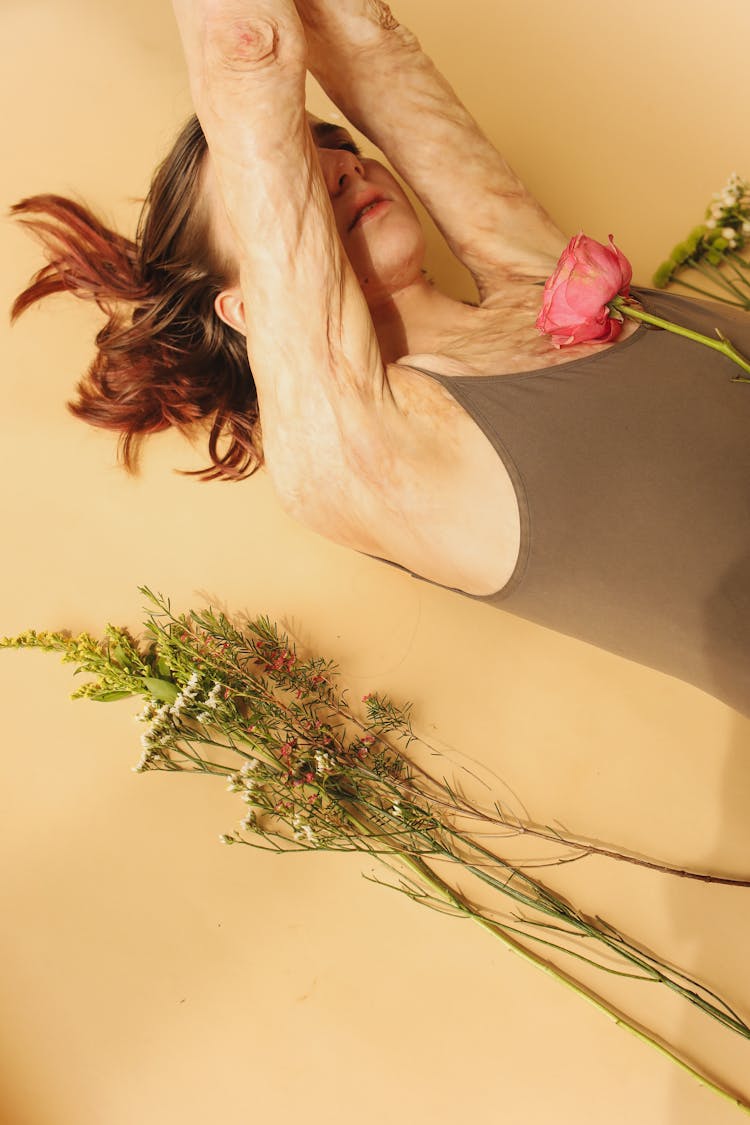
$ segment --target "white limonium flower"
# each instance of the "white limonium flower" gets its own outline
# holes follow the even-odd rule
[[[185,694],[184,692],[180,692],[176,698],[170,709],[170,713],[175,717],[179,717],[180,714],[190,700]]]
[[[215,682],[205,702],[205,707],[210,710],[215,710],[218,705],[220,695],[222,691],[222,686],[219,682]]]
[[[328,754],[321,751],[316,751],[314,756],[315,760],[316,768],[319,773],[326,773],[332,771],[332,762]]]
[[[157,746],[169,739],[173,731],[173,727],[170,718],[171,708],[167,703],[157,707],[149,728],[141,737],[141,745]]]
[[[158,710],[158,704],[152,699],[146,703],[143,709],[134,719],[138,722],[150,722]]]
[[[187,683],[179,693],[176,699],[168,710],[173,716],[178,717],[187,704],[195,700],[199,693],[200,679],[198,673],[194,672],[191,675]]]
[[[733,240],[735,236],[735,232],[734,228],[730,227],[724,227],[721,232],[721,235],[725,238],[729,240]]]

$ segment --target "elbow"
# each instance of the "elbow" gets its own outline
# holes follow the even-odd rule
[[[290,21],[256,17],[240,19],[221,14],[207,22],[205,29],[206,54],[210,69],[219,79],[222,75],[229,79],[253,78],[282,71],[304,71],[306,64],[306,42],[302,29]]]

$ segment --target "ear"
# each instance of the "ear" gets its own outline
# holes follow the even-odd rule
[[[239,287],[235,287],[230,289],[222,290],[217,296],[214,303],[215,310],[219,318],[225,323],[243,335],[246,335],[246,330],[244,310],[244,305]]]

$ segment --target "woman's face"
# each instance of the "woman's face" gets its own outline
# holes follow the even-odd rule
[[[369,305],[372,310],[420,278],[425,249],[424,235],[416,213],[400,185],[387,168],[377,160],[361,157],[351,136],[343,127],[324,122],[308,114],[311,131],[316,145],[324,181],[330,198],[339,237]],[[204,187],[210,213],[213,238],[229,269],[233,271],[233,238],[208,159],[204,165]]]
[[[385,166],[378,161],[361,156],[350,134],[342,127],[323,122],[310,116],[310,124],[341,242],[370,306],[375,307],[419,278],[425,251],[424,234],[414,209],[396,179]]]

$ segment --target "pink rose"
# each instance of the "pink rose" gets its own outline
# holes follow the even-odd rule
[[[627,298],[632,274],[630,263],[615,245],[611,234],[609,238],[610,245],[605,245],[579,233],[570,242],[561,256],[554,272],[545,284],[542,308],[535,325],[541,332],[550,336],[554,346],[561,347],[586,342],[603,342],[615,340],[622,330],[622,319],[615,319],[607,303],[619,295]]]

